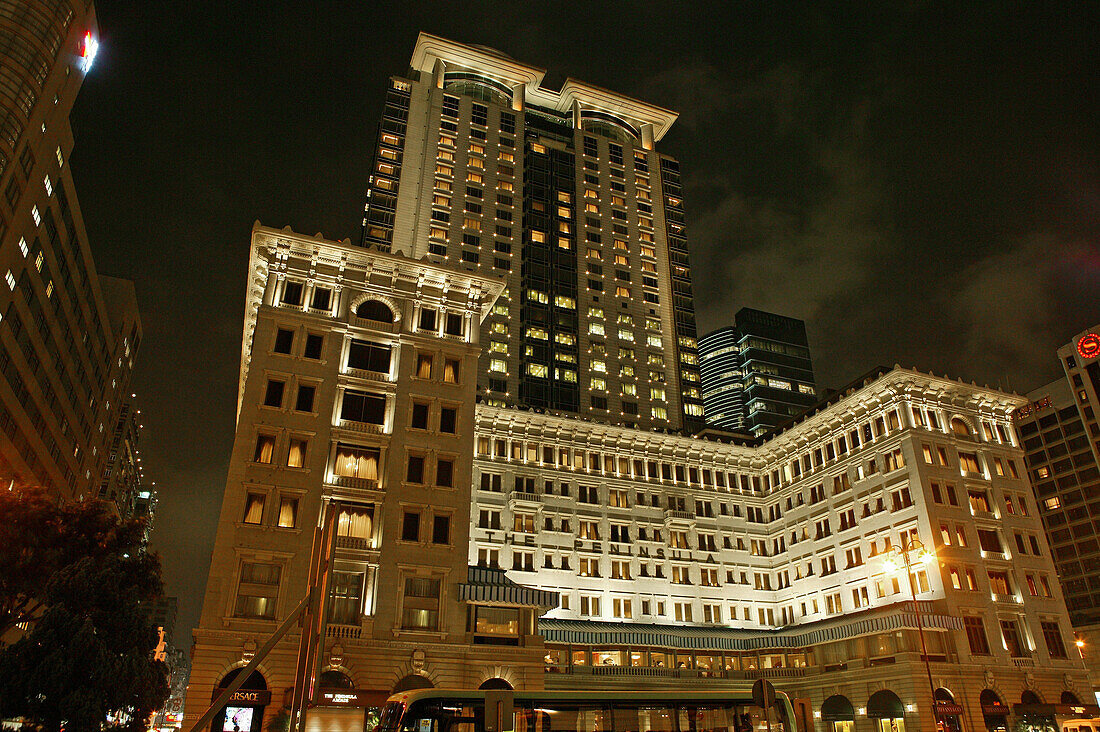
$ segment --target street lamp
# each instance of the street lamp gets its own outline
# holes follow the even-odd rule
[[[931,695],[933,718],[935,725],[939,729],[939,720],[936,711],[936,704],[935,685],[933,681],[920,612],[917,601],[912,569],[913,563],[927,564],[935,561],[935,554],[929,550],[917,539],[912,539],[903,547],[892,547],[883,563],[887,572],[893,572],[904,566],[905,572],[907,576],[917,622],[917,627]],[[915,558],[915,562],[910,559],[912,553]]]

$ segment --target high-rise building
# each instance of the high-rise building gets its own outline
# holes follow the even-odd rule
[[[363,226],[363,244],[437,262],[459,262],[505,281],[505,293],[486,320],[478,382],[479,395],[486,403],[503,406],[519,405],[581,415],[616,425],[696,430],[703,426],[695,324],[679,163],[655,149],[677,117],[673,112],[570,78],[557,90],[541,87],[546,72],[488,48],[457,43],[421,33],[407,75],[391,78],[380,125]]]
[[[744,307],[736,314],[734,326],[716,330],[699,338],[699,353],[703,395],[707,425],[757,435],[795,419],[818,401],[804,321]]]
[[[1072,621],[1084,646],[1082,650],[1089,665],[1095,689],[1100,690],[1100,427],[1097,417],[1100,412],[1100,329],[1099,325],[1077,334],[1056,352],[1064,377],[1028,393],[1028,403],[1015,412],[1015,426],[1024,450],[1029,477],[1034,488]]]
[[[25,0],[0,3],[0,192],[0,339],[0,479],[31,485],[43,485],[65,499],[97,496],[110,451],[109,445],[128,393],[135,352],[142,337],[132,283],[97,275],[77,201],[68,160],[74,144],[67,116],[95,53],[97,33],[92,3],[79,0]]]

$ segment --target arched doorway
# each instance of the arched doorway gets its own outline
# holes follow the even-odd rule
[[[416,674],[410,674],[399,680],[393,688],[392,693],[397,693],[419,689],[423,689],[434,688],[434,685],[427,677]]]
[[[1081,703],[1078,697],[1070,691],[1062,691],[1060,699],[1060,703],[1064,705],[1069,705],[1080,706]]]
[[[962,732],[961,715],[963,710],[956,702],[953,695],[948,689],[941,687],[935,690],[934,694],[937,729],[946,732]]]
[[[999,695],[991,689],[985,689],[980,694],[979,698],[986,729],[990,732],[1007,732],[1007,717],[1010,711],[1008,705],[1004,704]]]
[[[950,420],[950,426],[954,434],[963,437],[967,437],[971,436],[971,430],[965,421],[957,417],[955,417]]]
[[[392,310],[384,303],[378,300],[368,300],[358,305],[355,312],[356,317],[381,323],[390,324],[394,322]]]
[[[513,686],[507,681],[499,677],[493,677],[483,682],[478,688],[481,690],[512,690]]]
[[[264,710],[271,700],[271,693],[268,689],[266,680],[260,672],[254,670],[241,686],[230,698],[223,710],[213,718],[211,732],[260,732],[263,725]],[[214,691],[214,699],[238,677],[242,670],[238,668],[230,671],[221,679]]]
[[[821,708],[821,716],[829,732],[853,732],[855,715],[854,708],[849,699],[841,695],[833,695],[825,700]]]
[[[1020,718],[1019,729],[1023,732],[1058,732],[1059,726],[1054,717],[1050,712],[1051,707],[1046,706],[1039,695],[1031,690],[1025,690],[1021,695],[1021,703],[1016,710]]]
[[[904,717],[904,707],[899,697],[893,692],[889,690],[880,690],[871,696],[867,704],[867,715],[873,722],[877,732],[905,732]]]

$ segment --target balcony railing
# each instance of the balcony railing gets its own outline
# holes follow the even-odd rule
[[[363,537],[341,536],[337,536],[335,545],[339,548],[355,550],[371,550],[371,539]]]
[[[357,639],[361,638],[362,632],[362,627],[358,625],[353,625],[335,624],[329,623],[326,629],[326,635],[331,638],[344,639]]]
[[[1033,667],[1035,664],[1034,659],[1029,657],[1014,657],[1012,659],[1014,666],[1019,667]]]
[[[350,420],[340,419],[337,423],[337,428],[368,434],[383,434],[383,425],[367,423]]]
[[[344,375],[367,380],[383,382],[389,382],[393,380],[388,372],[379,372],[362,369],[347,368],[344,372]]]
[[[338,475],[333,477],[332,484],[340,487],[361,490],[379,490],[379,482],[375,479],[371,479],[348,476],[342,476]]]
[[[517,491],[513,491],[511,495],[512,500],[518,502],[520,501],[534,503],[542,503],[542,495],[535,493]]]
[[[695,518],[694,514],[686,511],[671,509],[667,509],[665,512],[665,517],[667,521],[683,521],[690,522]]]

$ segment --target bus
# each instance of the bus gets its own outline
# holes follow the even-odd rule
[[[752,685],[744,684],[717,691],[702,691],[680,688],[646,691],[530,691],[494,690],[460,691],[440,689],[424,689],[395,694],[386,701],[374,732],[764,732],[797,732],[793,707],[787,695],[777,691],[774,704],[768,715],[752,701]]]

